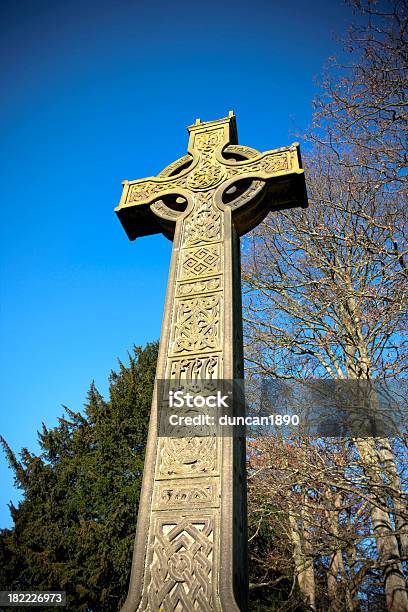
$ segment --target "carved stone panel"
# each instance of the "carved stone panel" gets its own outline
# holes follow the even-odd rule
[[[172,478],[176,476],[203,476],[218,472],[218,450],[219,440],[215,437],[165,437],[158,440],[158,455],[157,478]]]
[[[192,212],[187,218],[184,226],[183,247],[195,246],[209,242],[213,242],[222,239],[222,232],[221,213],[215,206],[213,202],[213,195],[211,192],[195,194],[194,201],[194,208]]]
[[[195,248],[187,249],[182,252],[182,260],[179,280],[190,279],[188,278],[197,279],[198,277],[218,274],[222,271],[221,248],[219,243],[214,245],[208,245]]]
[[[182,283],[178,283],[177,292],[177,297],[186,297],[191,295],[208,293],[217,291],[222,290],[222,276],[218,277],[212,278],[209,279]]]
[[[203,355],[205,356],[196,357],[176,358],[169,360],[168,374],[167,377],[172,380],[176,381],[189,380],[207,380],[220,379],[222,375],[222,359],[220,355]]]
[[[153,506],[155,510],[166,510],[179,508],[181,509],[186,508],[219,506],[219,482],[217,477],[209,479],[195,478],[193,482],[189,481],[187,483],[184,479],[172,480],[158,481],[154,493]]]
[[[213,187],[221,181],[225,175],[225,168],[220,164],[216,162],[213,155],[214,151],[222,142],[224,134],[222,129],[216,129],[208,132],[201,133],[196,135],[194,143],[195,148],[199,157],[199,162],[190,175],[187,180],[188,187],[193,190],[206,189]]]
[[[221,348],[221,296],[218,294],[185,300],[180,300],[176,303],[173,334],[172,349],[172,354],[195,353],[210,352]]]
[[[196,514],[191,512],[182,515],[174,513],[152,513],[153,530],[149,544],[150,554],[150,581],[147,594],[147,607],[142,603],[141,610],[174,612],[189,611],[212,612],[214,608],[213,582],[218,570],[217,554],[218,544],[218,521],[214,511],[200,511]]]

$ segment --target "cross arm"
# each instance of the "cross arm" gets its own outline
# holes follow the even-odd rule
[[[130,240],[143,236],[163,232],[163,228],[158,217],[152,209],[152,204],[158,200],[166,199],[168,196],[188,198],[188,195],[182,190],[185,185],[185,180],[184,176],[187,172],[182,172],[173,178],[167,177],[150,177],[133,181],[123,181],[123,189],[121,198],[119,204],[115,210]]]
[[[300,153],[299,143],[294,143],[289,146],[267,151],[244,161],[224,160],[219,153],[217,158],[226,168],[228,177],[222,186],[226,191],[230,186],[238,181],[246,179],[266,181],[268,190],[270,207],[274,209],[294,207],[298,206],[306,208],[308,204],[304,175]]]

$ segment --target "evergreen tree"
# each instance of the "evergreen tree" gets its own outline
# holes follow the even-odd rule
[[[150,409],[156,365],[158,345],[152,342],[143,349],[135,347],[128,367],[119,362],[119,371],[110,374],[109,400],[105,401],[95,386],[91,385],[83,414],[67,408],[57,427],[48,430],[44,424],[39,436],[41,451],[37,456],[23,448],[18,459],[6,442],[2,441],[10,466],[14,472],[16,485],[23,491],[23,501],[16,507],[10,505],[15,528],[0,531],[0,589],[29,590],[66,590],[69,610],[113,611],[118,608],[126,595],[130,568]]]

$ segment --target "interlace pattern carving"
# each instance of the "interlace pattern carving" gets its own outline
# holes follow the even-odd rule
[[[184,246],[192,246],[221,239],[221,215],[220,211],[216,209],[213,203],[213,198],[211,193],[200,193],[195,195],[194,210],[185,221],[185,227]]]
[[[224,134],[223,129],[218,129],[208,132],[201,133],[196,135],[194,144],[199,156],[199,162],[187,180],[187,186],[194,190],[212,188],[223,179],[225,174],[225,168],[220,164],[214,161],[213,153],[216,149],[223,141]]]
[[[220,299],[219,295],[213,295],[206,297],[201,297],[179,302],[176,315],[174,338],[172,351],[174,354],[182,352],[201,352],[220,348]]]
[[[149,608],[152,612],[195,611],[209,612],[213,611],[212,592],[214,540],[214,518],[207,513],[198,521],[188,515],[177,522],[167,519],[157,519],[153,547],[153,559],[151,565],[151,581],[148,592],[148,600]]]
[[[237,174],[244,173],[250,173],[255,175],[259,171],[265,173],[274,173],[289,170],[289,159],[288,154],[284,153],[280,154],[272,153],[264,155],[259,161],[255,160],[245,164],[238,170]]]
[[[159,470],[160,476],[169,477],[177,475],[182,475],[189,476],[198,474],[203,475],[209,474],[216,469],[217,460],[216,456],[217,444],[217,439],[214,437],[195,437],[175,438],[167,437],[160,440],[160,465]]]
[[[178,187],[182,187],[185,181],[182,179],[176,179],[165,181],[161,179],[147,179],[134,184],[130,188],[130,192],[128,198],[128,202],[137,202],[148,201],[156,195],[159,195],[165,192],[171,191],[176,192]]]

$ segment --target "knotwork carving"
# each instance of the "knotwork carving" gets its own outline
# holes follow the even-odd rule
[[[215,150],[223,141],[224,129],[218,129],[213,131],[197,134],[195,138],[195,148],[199,156],[199,161],[196,167],[189,176],[187,180],[188,187],[194,190],[202,189],[206,189],[214,186],[221,181],[225,174],[225,170],[222,165],[214,161],[213,155]]]
[[[283,155],[267,156],[261,161],[261,167],[265,172],[270,173],[285,171],[290,170],[290,162],[288,154],[281,154]]]
[[[255,159],[249,163],[247,162],[241,162],[242,165],[238,164],[234,166],[232,175],[254,175],[254,179],[258,172],[269,174],[284,171],[288,171],[290,167],[289,153],[280,153],[278,154],[273,152],[268,154],[262,154],[260,159]]]
[[[161,439],[161,444],[159,468],[159,476],[170,477],[177,475],[190,475],[200,474],[204,475],[213,472],[216,468],[216,460],[217,442],[215,437],[194,437],[174,438],[169,437]]]
[[[222,143],[224,134],[223,127],[210,131],[197,134],[195,137],[194,145],[196,150],[203,156],[201,157],[207,157],[212,154],[218,146]]]
[[[192,212],[186,220],[185,227],[184,246],[195,246],[202,243],[218,240],[222,238],[221,225],[221,215],[220,211],[216,209],[213,203],[213,197],[211,193],[197,193],[194,199],[194,208]]]
[[[200,352],[220,348],[220,295],[210,295],[212,296],[191,299],[178,302],[176,309],[176,317],[174,325],[174,339],[172,350],[174,354],[182,352]]]
[[[148,180],[144,180],[139,183],[131,184],[128,202],[137,202],[150,200],[153,196],[161,194],[167,191],[171,191],[175,192],[177,187],[183,186],[184,181],[182,178],[178,180],[174,179],[168,181],[164,181],[160,179]]]
[[[215,567],[214,552],[214,517],[208,513],[201,514],[199,519],[191,515],[182,517],[178,522],[173,517],[165,518],[156,517],[154,530],[153,555],[151,566],[151,579],[148,591],[148,601],[149,609],[153,612],[161,610],[168,612],[183,610],[210,612],[214,611],[212,590]]]

